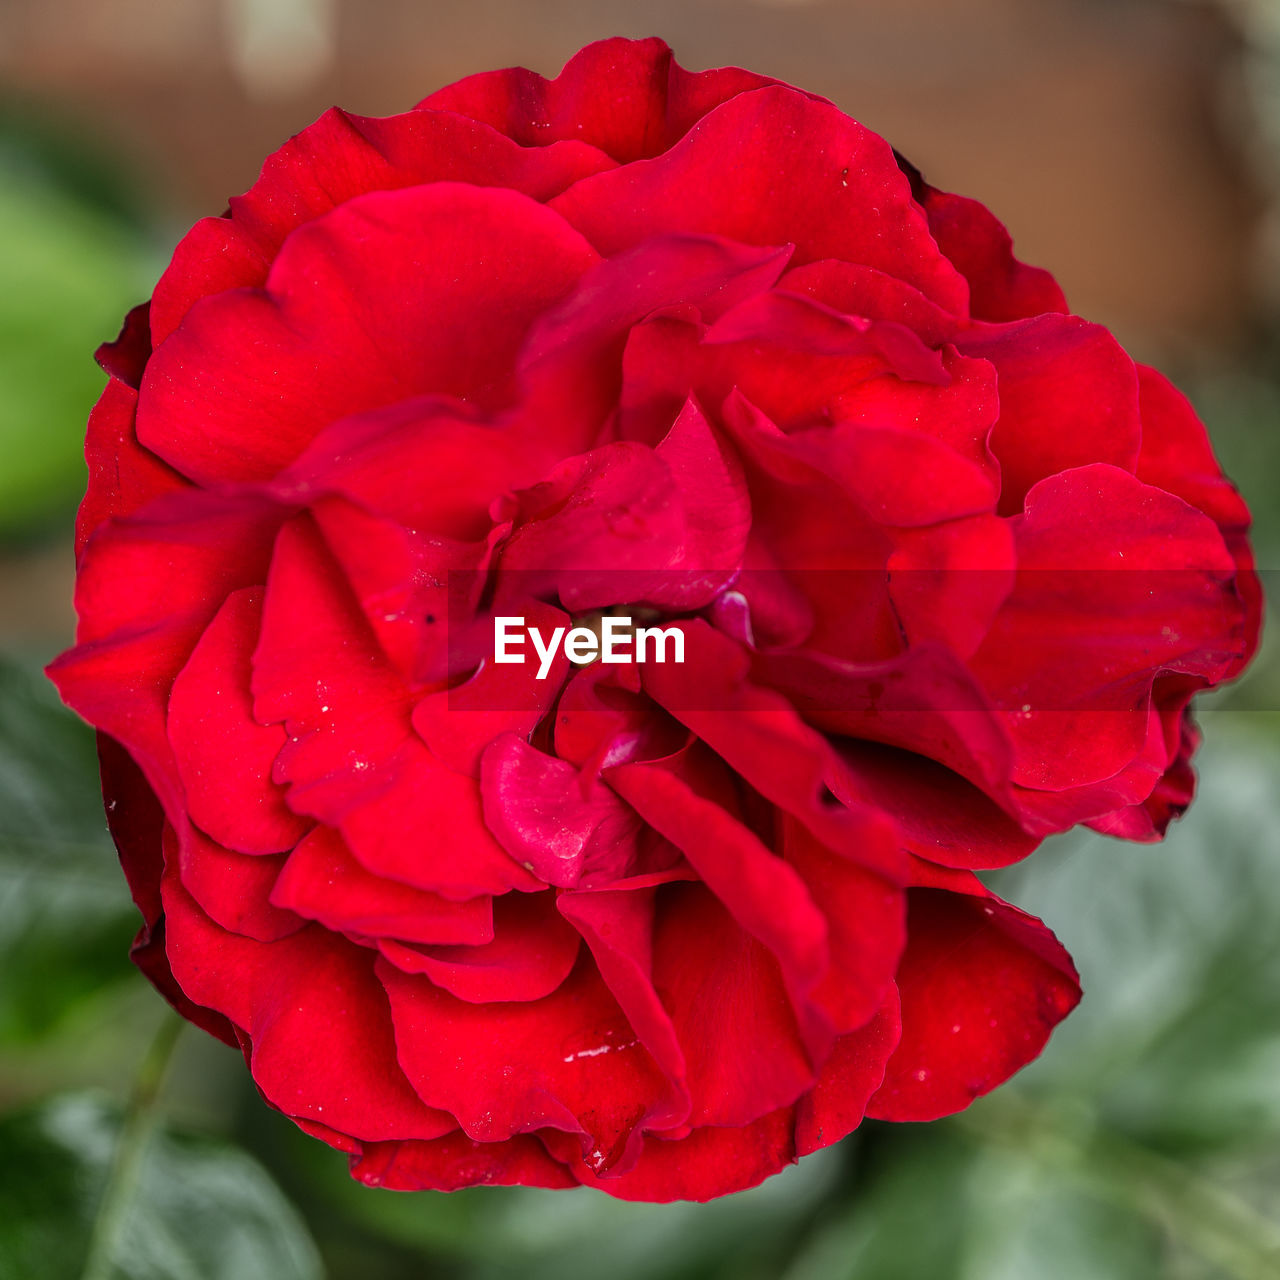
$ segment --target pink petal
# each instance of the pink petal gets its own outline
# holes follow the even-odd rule
[[[540,751],[514,734],[507,732],[486,748],[480,768],[485,822],[512,859],[531,870],[543,883],[568,887],[592,877],[606,881],[626,874],[634,859],[639,823],[625,805],[606,787],[583,776],[575,766]]]

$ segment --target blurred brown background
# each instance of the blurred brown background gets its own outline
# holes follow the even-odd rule
[[[822,93],[894,142],[936,184],[985,200],[1010,227],[1022,257],[1055,270],[1077,312],[1112,326],[1137,353],[1165,364],[1205,366],[1229,359],[1250,342],[1271,290],[1265,251],[1270,164],[1258,48],[1280,41],[1275,4],[1146,0],[719,0],[475,0],[463,5],[407,0],[1,0],[0,81],[8,111],[76,139],[122,169],[150,212],[154,240],[166,251],[190,222],[252,183],[263,157],[334,102],[368,115],[404,110],[434,88],[473,71],[520,62],[552,75],[581,44],[609,34],[663,35],[690,68],[737,62]],[[62,543],[1,557],[0,634],[41,644],[64,637],[68,626],[69,563]]]
[[[1243,51],[1236,19],[1224,6],[1152,0],[931,0],[680,0],[641,5],[622,0],[483,0],[448,5],[412,0],[6,0],[0,11],[0,75],[10,88],[84,118],[107,141],[125,149],[182,220],[212,210],[251,182],[263,157],[333,102],[367,115],[402,111],[434,88],[471,72],[519,62],[553,75],[578,46],[605,35],[662,35],[691,68],[736,62],[822,93],[895,143],[936,183],[986,200],[1011,227],[1024,256],[1056,270],[1077,310],[1155,343],[1235,337],[1252,297],[1252,251],[1259,198],[1245,162],[1239,87]]]

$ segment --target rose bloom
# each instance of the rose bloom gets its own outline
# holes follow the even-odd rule
[[[356,1179],[393,1188],[587,1184],[627,1199],[709,1198],[747,1187],[872,1118],[919,1122],[957,1111],[1034,1058],[1081,995],[1071,960],[1046,926],[988,892],[974,871],[1007,865],[1076,823],[1125,839],[1156,840],[1193,795],[1191,697],[1239,672],[1254,648],[1259,610],[1242,505],[1184,397],[1097,326],[1070,314],[1053,278],[1013,257],[1009,235],[980,203],[933,189],[881,139],[820,98],[741,69],[685,72],[659,40],[589,46],[553,81],[521,69],[472,76],[385,120],[331,111],[272,155],[252,189],[186,235],[153,294],[99,357],[111,378],[88,424],[89,488],[79,516],[78,645],[50,669],[67,702],[99,729],[105,807],[144,924],[133,951],[140,969],[186,1017],[240,1048],[265,1100],[349,1157]],[[620,613],[683,631],[685,662],[536,666],[491,661],[494,611],[550,631]]]

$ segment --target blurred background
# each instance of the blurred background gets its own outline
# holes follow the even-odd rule
[[[263,157],[334,102],[361,114],[395,113],[462,74],[520,62],[552,75],[582,43],[611,34],[664,36],[687,67],[740,63],[820,92],[890,139],[936,185],[981,198],[1009,225],[1021,257],[1054,270],[1078,313],[1110,325],[1135,355],[1161,365],[1198,403],[1226,466],[1254,507],[1261,565],[1280,566],[1280,7],[1276,0],[657,0],[469,0],[0,0],[0,1280],[268,1280],[426,1277],[783,1280],[1192,1280],[1280,1278],[1280,715],[1280,662],[1272,640],[1249,676],[1203,712],[1202,799],[1161,847],[1066,836],[992,882],[1059,932],[1083,972],[1086,999],[1032,1069],[961,1117],[929,1126],[870,1125],[754,1191],[707,1206],[622,1206],[590,1191],[480,1190],[448,1196],[367,1191],[348,1181],[343,1160],[261,1105],[237,1055],[191,1029],[180,1034],[126,958],[136,920],[102,823],[91,735],[57,703],[38,671],[73,636],[71,522],[83,484],[83,422],[104,381],[90,354],[151,287],[185,227],[252,183]]]

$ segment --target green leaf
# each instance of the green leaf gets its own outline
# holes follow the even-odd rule
[[[127,950],[138,920],[107,832],[101,804],[93,732],[60,704],[44,678],[0,658],[0,975],[0,1045],[31,1039],[48,1032],[83,997],[131,974]]]
[[[136,1182],[124,1210],[108,1270],[111,1280],[315,1280],[323,1274],[317,1251],[298,1215],[257,1161],[235,1148],[161,1129],[151,1131],[141,1152]],[[82,1274],[93,1226],[120,1139],[121,1115],[111,1103],[92,1094],[63,1095],[0,1123],[0,1280],[77,1280]]]

